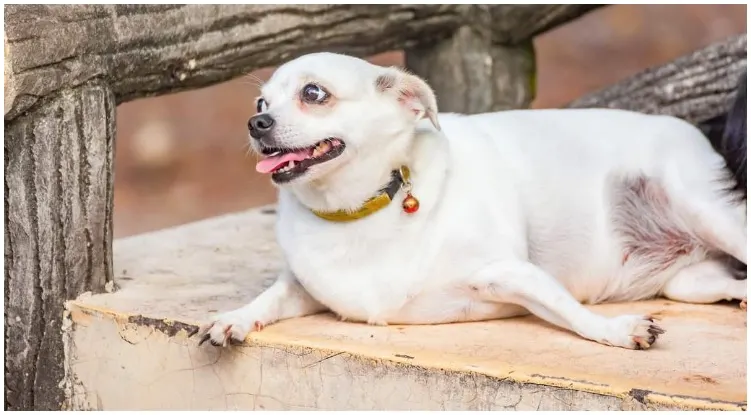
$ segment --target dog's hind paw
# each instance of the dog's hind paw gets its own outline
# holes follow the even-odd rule
[[[610,335],[603,340],[603,343],[620,347],[637,350],[644,350],[650,348],[665,330],[655,323],[653,316],[624,315],[609,319],[609,329]]]
[[[221,347],[225,347],[231,344],[241,344],[252,330],[259,331],[263,329],[264,324],[258,320],[249,319],[241,314],[233,312],[229,312],[218,316],[215,320],[200,327],[197,334],[200,340],[197,346],[201,346],[204,342],[208,341],[214,346]]]

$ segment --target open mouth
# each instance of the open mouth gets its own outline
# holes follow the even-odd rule
[[[290,181],[302,175],[312,166],[332,160],[342,154],[345,148],[344,142],[335,138],[327,138],[310,147],[294,149],[265,148],[261,151],[265,158],[257,163],[256,170],[261,173],[268,174],[272,174],[272,180],[278,183],[282,183]]]

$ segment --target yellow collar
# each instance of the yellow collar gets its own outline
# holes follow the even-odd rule
[[[363,205],[355,211],[341,210],[330,212],[324,212],[315,210],[311,210],[315,215],[323,219],[335,222],[347,222],[366,217],[388,206],[393,199],[399,189],[404,189],[408,197],[404,199],[406,204],[409,199],[414,199],[414,203],[418,203],[410,193],[411,183],[409,180],[410,176],[410,169],[404,165],[400,169],[392,171],[392,179],[386,187],[379,191],[377,195],[365,201]],[[408,211],[405,204],[405,210],[412,214],[416,209]]]

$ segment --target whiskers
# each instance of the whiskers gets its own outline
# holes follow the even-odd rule
[[[254,156],[256,160],[257,161],[255,162],[260,161],[260,156],[258,153],[254,151],[249,140],[246,140],[243,146],[244,150],[244,153],[245,157],[249,157]]]
[[[260,89],[266,82],[260,78],[256,75],[252,73],[248,73],[240,79],[241,83]],[[261,160],[260,156],[257,152],[253,151],[250,140],[246,139],[243,146],[244,152],[245,157],[249,157],[254,156],[256,162]]]
[[[241,77],[241,82],[247,85],[249,85],[260,89],[265,83],[265,81],[264,81],[256,75],[252,73],[247,73],[242,79]]]

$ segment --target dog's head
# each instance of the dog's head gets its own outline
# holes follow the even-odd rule
[[[270,174],[276,185],[304,184],[314,180],[323,181],[328,175],[341,174],[358,165],[371,166],[377,161],[387,168],[404,158],[417,122],[423,118],[429,118],[438,129],[436,100],[432,90],[424,81],[400,69],[380,67],[354,57],[329,53],[317,53],[300,57],[280,66],[261,90],[262,95],[257,99],[257,114],[249,119],[248,126],[252,148],[263,157],[257,164],[258,172]]]

